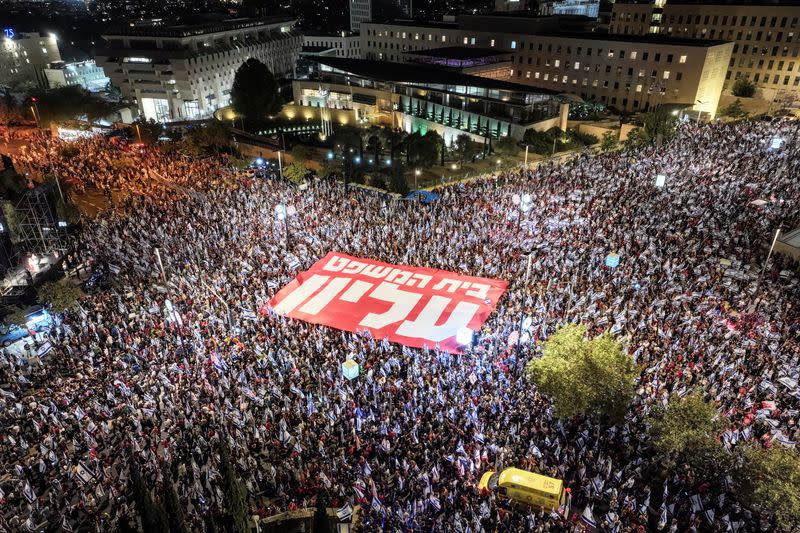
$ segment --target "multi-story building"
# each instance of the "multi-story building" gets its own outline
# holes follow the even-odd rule
[[[44,74],[44,70],[49,63],[61,61],[57,37],[53,34],[46,35],[38,33],[17,33],[8,27],[4,32],[4,36],[0,37],[0,86],[4,86],[22,89],[33,87],[47,88],[47,80]]]
[[[533,19],[527,27],[540,27],[540,32],[532,33],[501,20],[508,17],[472,16],[455,24],[419,25],[397,24],[365,24],[361,35],[362,57],[369,59],[406,62],[415,60],[420,50],[458,46],[494,49],[510,53],[509,81],[562,93],[574,93],[589,101],[599,102],[618,110],[627,112],[646,111],[659,104],[691,109],[711,118],[716,112],[733,44],[722,41],[704,41],[655,35],[647,36],[611,35],[554,31],[541,19]],[[525,18],[515,17],[520,22]]]
[[[304,55],[312,55],[329,56],[349,58],[360,58],[360,36],[343,32],[338,35],[303,35],[303,49],[302,51]]]
[[[124,96],[136,102],[140,112],[145,118],[160,121],[201,118],[230,103],[230,91],[236,71],[247,58],[256,58],[265,64],[277,78],[291,75],[302,46],[302,37],[294,28],[297,21],[282,17],[255,19],[235,19],[195,25],[125,27],[105,34],[106,48],[97,52],[96,60]]]
[[[600,0],[553,0],[541,2],[539,8],[540,15],[574,15],[585,16],[593,18],[597,18],[599,12]]]
[[[741,0],[737,1],[709,0],[700,1],[656,0],[644,3],[626,3],[618,1],[613,5],[610,31],[618,34],[639,35],[650,33],[694,39],[720,39],[735,42],[726,75],[729,88],[737,77],[744,77],[755,83],[762,97],[770,100],[781,93],[793,93],[800,97],[800,60],[798,56],[800,49],[800,0]]]
[[[86,60],[88,61],[72,62],[68,63],[62,62],[53,63],[43,70],[50,88],[54,88],[77,85],[91,91],[98,91],[104,89],[108,84],[110,80],[106,75],[103,68],[97,66],[94,60]]]
[[[371,0],[350,0],[350,30],[355,33],[359,33],[361,24],[364,22],[369,22],[372,17],[372,7]]]
[[[321,67],[312,79],[293,81],[294,102],[302,113],[321,109],[322,131],[327,134],[340,124],[350,122],[360,124],[382,124],[411,132],[437,131],[448,145],[461,134],[469,134],[477,143],[508,136],[520,140],[527,129],[548,129],[561,123],[559,115],[560,107],[554,91],[537,89],[504,80],[472,75],[464,71],[445,68],[437,64],[417,64],[325,57],[316,57]]]

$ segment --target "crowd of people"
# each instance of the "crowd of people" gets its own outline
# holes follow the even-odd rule
[[[83,137],[70,141],[54,138],[45,133],[39,133],[33,141],[23,147],[14,158],[15,166],[23,171],[55,176],[79,193],[89,188],[96,189],[109,196],[116,191],[135,196],[158,196],[180,187],[190,186],[202,190],[223,187],[230,184],[238,175],[229,168],[222,159],[211,157],[200,159],[187,157],[178,150],[171,151],[155,150],[141,143],[129,143],[121,137],[108,137],[100,135]]]
[[[157,172],[203,194],[164,189],[130,197],[126,205],[87,224],[80,238],[83,256],[116,272],[115,289],[86,298],[51,331],[51,352],[24,360],[7,354],[0,361],[0,532],[53,528],[113,531],[135,522],[130,465],[135,463],[155,495],[165,492],[169,469],[191,531],[211,530],[225,513],[219,448],[227,447],[256,517],[313,505],[322,496],[329,507],[360,505],[365,531],[565,532],[590,515],[602,531],[774,531],[769,512],[757,514],[737,501],[726,480],[702,475],[685,466],[665,472],[648,446],[646,416],[671,396],[701,390],[729,424],[721,438],[729,449],[746,442],[793,447],[800,438],[798,267],[778,254],[760,279],[760,271],[774,230],[800,226],[800,145],[795,121],[736,124],[684,124],[668,145],[581,156],[567,162],[502,173],[441,189],[441,199],[427,206],[320,180],[302,189],[263,170],[246,179],[219,179],[220,168],[210,161],[200,175],[187,176],[181,163],[165,157]],[[413,349],[268,313],[252,317],[283,286],[330,250],[392,263],[435,268],[510,281],[507,291],[468,351],[457,356],[432,349]],[[610,426],[590,418],[557,421],[550,404],[524,375],[525,363],[541,354],[538,343],[569,322],[586,324],[593,335],[609,329],[619,336],[641,370],[633,403],[622,423]],[[571,507],[550,511],[514,509],[494,494],[476,490],[482,473],[514,466],[565,480]],[[61,162],[60,173],[112,185],[123,179],[98,140],[82,140],[80,163]],[[521,313],[531,318],[531,338],[518,352],[509,345]],[[341,364],[349,354],[363,367],[353,382],[342,377]],[[28,154],[39,161],[54,148],[45,143],[30,146]],[[513,197],[530,193],[534,209],[520,212]],[[274,217],[277,204],[292,206],[285,224]],[[604,264],[612,251],[621,256],[618,268]],[[531,276],[524,278],[529,252],[533,254]],[[658,174],[667,176],[664,188],[654,186]]]

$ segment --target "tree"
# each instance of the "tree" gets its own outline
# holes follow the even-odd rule
[[[312,149],[307,146],[300,144],[294,146],[291,152],[291,154],[295,161],[299,163],[304,163],[312,159],[314,153]]]
[[[309,171],[302,163],[294,162],[283,169],[283,176],[290,181],[297,183],[301,183],[305,178]]]
[[[230,453],[225,435],[223,435],[219,444],[220,466],[219,470],[222,480],[222,485],[225,503],[228,512],[233,519],[233,529],[234,533],[250,533],[250,520],[247,503],[247,496],[246,489],[238,478],[233,464],[230,458]]]
[[[20,326],[25,326],[27,321],[25,310],[19,306],[12,306],[7,313],[4,318],[4,323]]]
[[[738,77],[735,81],[732,88],[732,92],[734,96],[740,97],[744,97],[748,98],[754,96],[756,89],[755,84],[748,79],[744,77]]]
[[[40,118],[40,125],[45,128],[52,122],[59,122],[78,119],[93,122],[108,115],[113,109],[112,104],[77,85],[75,86],[68,86],[50,90],[39,90],[32,92],[29,96],[36,99],[37,112]]]
[[[370,153],[376,163],[380,162],[380,158],[383,146],[382,145],[380,133],[373,128],[368,131],[367,148],[368,152]]]
[[[779,446],[768,449],[755,445],[747,445],[743,451],[743,462],[736,477],[739,481],[737,492],[743,501],[773,515],[778,526],[788,532],[800,522],[800,455],[797,451]]]
[[[409,191],[409,186],[404,174],[404,168],[400,165],[393,165],[390,176],[388,185],[389,191],[405,196]]]
[[[564,420],[579,415],[594,415],[615,422],[622,419],[633,396],[634,379],[639,374],[632,358],[624,352],[618,340],[608,332],[588,340],[586,326],[570,324],[561,328],[543,344],[543,357],[534,359],[527,364],[526,373],[544,395],[552,396],[556,416]]]
[[[281,110],[282,102],[277,81],[267,66],[255,58],[248,58],[236,71],[231,91],[231,103],[235,112],[250,120],[263,120],[266,116],[276,114]]]
[[[652,415],[650,429],[653,449],[657,450],[669,467],[685,463],[697,470],[708,473],[716,469],[720,470],[728,461],[728,456],[717,438],[724,429],[724,425],[713,403],[705,401],[701,392],[694,392],[683,398],[673,394],[666,408],[656,409]]]
[[[723,108],[719,112],[721,116],[729,117],[734,120],[745,118],[749,113],[745,110],[739,97],[734,102]]]
[[[674,136],[677,124],[677,117],[673,115],[664,108],[658,107],[654,111],[644,114],[641,126],[630,132],[628,139],[628,144],[632,146],[642,146],[655,143],[664,143],[670,141]]]
[[[161,504],[154,504],[150,491],[141,475],[138,465],[135,460],[131,460],[130,463],[131,482],[134,501],[139,514],[144,533],[161,533],[170,530],[166,520],[166,514]]]
[[[164,482],[163,499],[163,506],[166,511],[169,528],[169,533],[189,533],[189,529],[185,521],[180,501],[176,491],[171,471],[167,463],[165,463],[162,469]]]
[[[600,147],[602,151],[609,151],[614,150],[618,147],[619,143],[619,139],[617,131],[608,131],[603,134]]]
[[[83,294],[80,289],[68,283],[47,282],[37,289],[37,299],[41,305],[51,304],[53,311],[60,313],[74,308],[78,303]]]
[[[331,533],[332,529],[331,519],[328,515],[326,501],[324,493],[320,490],[317,495],[316,500],[313,529],[312,528],[313,533]]]
[[[471,136],[463,132],[456,137],[453,143],[453,150],[461,164],[473,158],[479,151],[477,143],[473,142]]]
[[[133,135],[137,140],[149,145],[156,144],[163,131],[163,126],[159,123],[152,119],[146,120],[141,117],[133,122],[131,126]]]
[[[425,135],[421,135],[418,131],[406,137],[407,160],[410,165],[417,166],[430,166],[435,165],[439,157],[439,152],[441,144],[441,136],[433,130],[428,130]]]
[[[222,151],[230,147],[231,134],[227,125],[220,121],[213,119],[202,126],[194,126],[188,130],[183,140],[184,149],[188,154],[200,156],[201,155],[208,155]]]
[[[494,144],[494,149],[497,154],[504,156],[515,156],[521,151],[517,142],[513,137],[509,136],[503,137]]]

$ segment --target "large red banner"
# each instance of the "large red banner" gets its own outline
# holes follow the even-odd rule
[[[464,345],[469,342],[470,332],[478,330],[493,310],[507,286],[506,281],[467,276],[441,270],[397,265],[331,252],[279,291],[269,303],[274,313],[351,332],[368,330],[372,337],[379,340],[384,339],[417,348],[427,347],[432,349],[436,346],[451,353],[460,353]]]

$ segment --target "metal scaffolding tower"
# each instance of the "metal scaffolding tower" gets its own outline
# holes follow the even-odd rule
[[[33,189],[27,190],[21,200],[16,205],[18,240],[25,251],[36,254],[49,254],[55,251],[64,252],[65,245],[56,222],[53,209],[47,195],[48,191],[52,184],[42,184]]]

